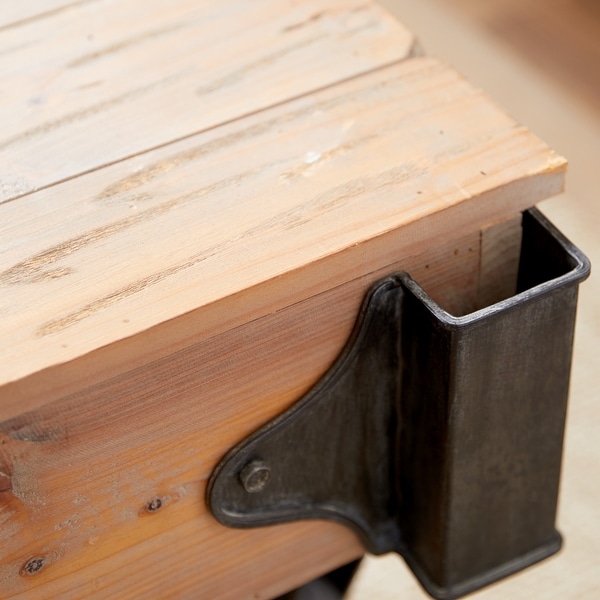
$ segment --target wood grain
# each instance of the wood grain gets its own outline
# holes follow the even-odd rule
[[[408,61],[115,165],[1,206],[0,307],[5,344],[0,349],[0,383],[14,381],[189,312],[219,302],[288,273],[308,269],[298,281],[311,281],[304,293],[316,293],[343,281],[345,268],[334,275],[328,265],[319,271],[319,261],[356,259],[358,269],[377,262],[385,237],[404,228],[403,247],[436,242],[441,227],[466,233],[511,216],[562,189],[565,162],[522,127],[518,126],[452,70],[429,58]]]
[[[298,2],[271,0],[212,2],[205,0],[151,0],[140,5],[139,0],[121,0],[110,2],[48,2],[36,18],[25,18],[30,11],[23,6],[22,21],[0,30],[0,69],[3,85],[0,113],[0,201],[5,201],[189,135],[411,56],[415,38],[374,3],[357,0],[305,0]]]

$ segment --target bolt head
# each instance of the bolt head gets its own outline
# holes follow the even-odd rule
[[[239,476],[244,489],[249,493],[256,493],[262,491],[268,483],[270,476],[270,469],[264,460],[256,459],[245,465]]]

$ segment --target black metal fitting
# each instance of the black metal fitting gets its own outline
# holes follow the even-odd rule
[[[427,591],[436,598],[455,599],[555,553],[562,543],[555,522],[578,285],[589,273],[589,261],[534,208],[523,214],[523,238],[516,295],[468,315],[455,318],[440,308],[407,273],[397,273],[377,283],[366,297],[349,342],[332,368],[315,387],[292,407],[230,451],[215,470],[208,485],[208,501],[213,514],[223,524],[235,527],[252,527],[302,519],[328,518],[354,527],[368,550],[376,554],[395,551],[402,555]]]

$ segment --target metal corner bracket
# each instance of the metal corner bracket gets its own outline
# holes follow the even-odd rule
[[[440,308],[407,273],[396,273],[375,284],[365,298],[350,340],[331,369],[301,400],[231,450],[212,473],[207,492],[210,509],[220,523],[234,527],[253,527],[304,519],[329,519],[348,525],[358,533],[369,551],[378,554],[394,551],[402,555],[427,591],[438,599],[455,599],[553,554],[562,545],[555,522],[578,284],[590,273],[588,259],[533,208],[523,214],[523,237],[516,295],[468,315],[455,318]]]

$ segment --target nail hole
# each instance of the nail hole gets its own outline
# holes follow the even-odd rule
[[[165,493],[164,495],[155,497],[142,506],[139,510],[138,515],[141,517],[152,515],[179,499],[179,494],[172,492],[170,493]]]
[[[147,512],[152,513],[156,512],[161,509],[161,508],[163,504],[162,500],[159,498],[155,498],[149,502],[146,507]]]
[[[21,575],[29,576],[34,575],[38,573],[42,570],[45,565],[45,560],[41,557],[35,557],[26,562],[20,571]]]

